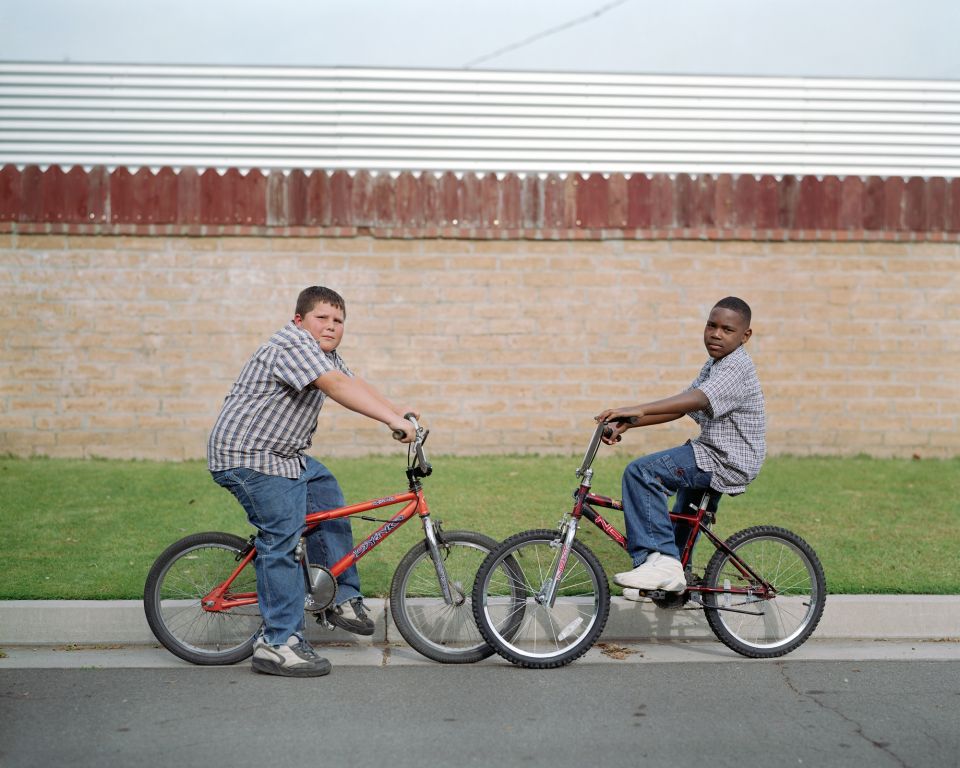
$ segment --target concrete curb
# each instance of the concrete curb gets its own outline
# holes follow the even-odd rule
[[[26,600],[22,601],[0,601],[0,646],[30,645],[103,644],[144,645],[156,642],[146,622],[141,601],[57,601]],[[831,595],[814,638],[822,640],[861,640],[865,639],[920,640],[960,639],[960,596],[920,595]],[[690,641],[713,639],[701,610],[668,611],[657,608],[650,603],[634,603],[615,596],[603,638],[607,641],[677,640]],[[394,626],[386,600],[368,599],[367,604],[376,621],[375,634],[369,638],[359,638],[339,630],[331,633],[311,623],[307,635],[312,642],[366,644],[379,643],[404,643]]]

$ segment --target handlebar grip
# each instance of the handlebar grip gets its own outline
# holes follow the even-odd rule
[[[413,412],[409,412],[404,414],[403,418],[411,422],[415,430],[419,429],[419,425],[417,421],[416,416]],[[400,430],[393,430],[392,433],[393,438],[398,441],[404,439],[405,433]]]
[[[602,437],[606,440],[611,439],[614,431],[613,427],[611,426],[609,422],[605,422],[602,434]],[[614,440],[614,442],[620,442],[622,439],[622,435],[618,435]],[[622,422],[618,421],[617,424]]]

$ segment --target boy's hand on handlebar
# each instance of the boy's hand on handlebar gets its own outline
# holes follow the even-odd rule
[[[412,443],[416,438],[416,431],[412,423],[406,419],[399,419],[387,425],[392,431],[394,439],[402,443]]]
[[[632,406],[612,409],[607,409],[603,411],[595,417],[595,421],[600,422],[610,422],[617,423],[617,426],[623,426],[621,433],[631,426],[636,426],[645,414],[641,406]]]
[[[608,424],[601,436],[601,441],[608,445],[612,445],[621,441],[623,432],[625,432],[629,427],[625,424],[621,422],[617,423]]]
[[[621,441],[622,434],[638,423],[643,414],[643,409],[637,406],[612,409],[606,409],[595,417],[595,421],[608,423],[608,427],[600,437],[605,444],[612,445]]]

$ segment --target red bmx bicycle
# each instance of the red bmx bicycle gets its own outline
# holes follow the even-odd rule
[[[607,577],[597,556],[576,537],[584,517],[623,547],[626,538],[594,508],[622,509],[622,502],[591,493],[592,467],[606,424],[599,424],[576,475],[581,479],[572,510],[563,517],[557,530],[531,530],[508,537],[489,554],[479,568],[473,590],[473,612],[483,638],[505,659],[524,667],[545,668],[562,666],[582,656],[600,638],[610,610],[610,593]],[[681,556],[688,582],[684,593],[649,592],[646,596],[662,608],[680,608],[689,604],[704,611],[709,626],[720,641],[741,655],[757,658],[780,657],[801,645],[813,632],[823,613],[827,593],[823,568],[814,550],[797,534],[782,528],[766,525],[747,528],[723,541],[711,531],[716,491],[706,491],[698,505],[671,516],[671,520],[686,523],[690,530]],[[701,577],[690,566],[696,542],[705,538],[716,548]]]
[[[330,568],[308,562],[303,540],[297,550],[307,590],[309,611],[320,613],[335,601],[336,577],[412,518],[419,517],[425,537],[402,557],[392,579],[389,606],[399,634],[416,650],[432,660],[448,663],[472,663],[494,653],[479,634],[472,617],[469,589],[479,564],[497,543],[490,537],[470,531],[442,531],[440,522],[431,518],[421,481],[433,472],[422,447],[428,433],[408,414],[416,429],[416,439],[409,445],[407,467],[408,490],[396,495],[306,515],[305,536],[323,521],[403,505],[387,520],[363,517],[383,524]],[[195,664],[215,665],[236,663],[250,656],[261,622],[256,591],[254,535],[247,540],[229,533],[207,532],[188,536],[167,548],[156,560],[146,579],[144,598],[145,615],[156,638],[172,653]]]

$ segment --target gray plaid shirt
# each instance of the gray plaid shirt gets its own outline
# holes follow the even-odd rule
[[[744,493],[747,485],[758,475],[766,453],[764,399],[754,364],[743,346],[720,360],[709,360],[691,385],[691,389],[699,389],[705,394],[710,404],[710,408],[688,414],[701,426],[701,435],[691,442],[699,469],[713,473],[711,485],[715,490],[730,494]]]
[[[262,345],[244,367],[226,399],[208,441],[208,468],[214,472],[243,466],[266,474],[295,478],[299,477],[304,466],[304,451],[311,446],[318,416],[326,397],[324,392],[310,385],[322,374],[337,370],[349,376],[353,376],[336,351],[326,354],[309,332],[291,322]]]

